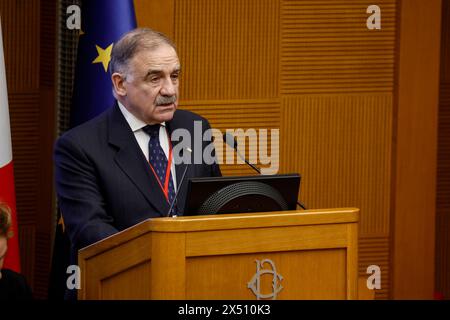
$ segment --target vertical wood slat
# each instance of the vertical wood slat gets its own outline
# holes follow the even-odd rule
[[[438,153],[437,176],[436,221],[436,291],[442,293],[446,299],[450,298],[450,201],[450,83],[443,83],[441,78],[439,114]],[[442,17],[447,20],[447,26],[450,26],[450,15]],[[446,45],[450,44],[449,40]]]
[[[441,47],[440,88],[439,115],[438,148],[437,179],[436,218],[436,291],[442,293],[446,299],[450,299],[450,194],[450,0],[444,0],[442,8]]]
[[[10,93],[20,91],[39,88],[39,65],[40,57],[39,46],[40,24],[40,16],[39,0],[20,0],[16,1],[4,0],[0,2],[0,11],[3,34],[3,41],[7,81],[8,90]]]
[[[224,1],[218,0],[177,0],[175,4],[175,31],[174,38],[177,45],[182,67],[181,91],[180,95],[183,100],[216,100],[259,99],[276,98],[278,94],[279,27],[278,29],[279,9],[278,1],[268,0],[249,0],[245,1],[235,0]]]
[[[39,93],[39,128],[38,141],[39,153],[36,155],[39,160],[39,171],[38,175],[39,183],[36,187],[38,190],[38,198],[36,219],[37,219],[36,256],[35,279],[35,296],[47,299],[48,293],[49,277],[51,261],[51,253],[53,248],[52,235],[54,228],[54,218],[55,214],[54,203],[54,192],[53,183],[42,183],[53,180],[53,147],[55,139],[56,115],[56,61],[57,51],[56,47],[57,31],[57,1],[53,0],[40,0],[40,34],[39,45],[40,49],[39,74],[40,78]]]
[[[441,33],[442,31],[441,38],[441,60],[440,58],[441,66],[441,73],[440,71],[441,79],[441,84],[446,84],[450,83],[450,4],[449,0],[442,0],[442,22]]]
[[[21,271],[23,275],[25,275],[28,284],[33,288],[35,288],[35,280],[36,280],[34,271],[36,263],[36,227],[32,224],[20,223],[18,232],[19,234],[19,244],[21,255]],[[33,292],[33,297],[40,297],[37,295]]]
[[[39,164],[36,157],[39,150],[39,139],[35,132],[39,132],[39,94],[37,90],[29,90],[28,92],[12,93],[9,94],[9,102],[12,139],[13,156],[15,168],[15,182],[17,202],[17,208],[19,224],[36,224],[36,208],[38,200],[39,168]]]
[[[55,84],[55,74],[56,70],[55,57],[56,51],[55,47],[56,43],[56,35],[57,31],[55,18],[57,1],[53,0],[40,0],[40,33],[41,39],[45,39],[45,41],[40,41],[40,52],[39,56],[40,60],[39,67],[40,65],[40,87],[54,88]]]

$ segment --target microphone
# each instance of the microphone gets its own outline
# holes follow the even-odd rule
[[[238,144],[235,137],[229,133],[225,133],[223,136],[223,138],[224,142],[233,149],[235,150],[235,151],[241,159],[245,161],[245,163],[251,167],[257,172],[260,174],[262,174],[261,173],[260,169],[252,164],[243,156],[242,156],[238,150]]]
[[[187,163],[186,166],[183,172],[182,177],[176,191],[174,198],[171,203],[169,209],[166,214],[166,218],[170,216],[171,209],[172,210],[174,205],[177,200],[178,193],[181,189],[182,184],[183,184],[188,167]],[[186,150],[190,153],[192,153],[192,150],[189,148],[184,149]],[[177,215],[174,215],[170,217],[177,217]]]
[[[250,166],[253,169],[260,174],[261,174],[261,170],[257,167],[249,162],[244,156],[242,156],[238,150],[238,145],[237,141],[235,137],[229,133],[224,133],[223,138],[224,142],[233,149],[234,149],[240,158],[244,160],[246,164]],[[301,202],[297,200],[297,205],[299,205],[303,210],[307,210],[306,206]]]

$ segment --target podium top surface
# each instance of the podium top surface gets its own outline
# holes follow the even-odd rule
[[[265,227],[299,225],[308,225],[332,223],[341,223],[358,222],[358,217],[359,209],[353,208],[340,208],[338,209],[308,210],[298,210],[255,213],[227,214],[213,215],[191,216],[184,216],[163,218],[149,219],[141,223],[147,223],[150,231],[163,232],[182,232],[197,231],[220,230],[235,229],[257,227]]]
[[[224,214],[218,215],[186,216],[159,218],[151,218],[100,241],[80,250],[83,256],[89,256],[109,249],[121,243],[131,240],[149,232],[167,232],[171,233],[176,232],[192,232],[222,230],[284,226],[329,224],[350,223],[359,221],[359,209],[355,208],[337,208],[335,209],[295,210],[258,213]]]

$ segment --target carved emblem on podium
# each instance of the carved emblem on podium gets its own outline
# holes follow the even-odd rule
[[[248,283],[247,286],[255,295],[257,300],[264,299],[271,299],[276,300],[278,294],[283,288],[281,281],[283,280],[283,276],[277,272],[275,264],[272,260],[268,259],[262,260],[255,260],[256,264],[256,272],[252,278]],[[273,292],[267,293],[261,293],[261,277],[266,274],[272,275],[272,283],[271,287]],[[269,265],[271,269],[264,269],[263,264]]]

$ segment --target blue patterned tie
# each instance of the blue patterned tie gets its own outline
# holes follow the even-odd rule
[[[149,144],[149,161],[158,177],[161,184],[164,188],[166,173],[168,162],[167,158],[160,144],[159,138],[159,134],[161,125],[157,124],[155,125],[148,125],[143,127],[143,131],[147,133],[150,137]],[[172,177],[172,173],[170,173],[168,188],[168,200],[170,206],[175,196],[175,191],[173,182]],[[171,215],[177,214],[177,209],[175,204],[170,212],[170,216]]]

